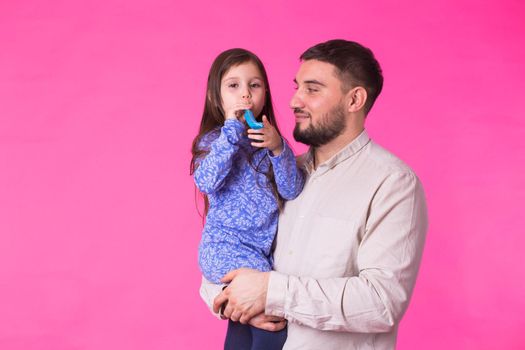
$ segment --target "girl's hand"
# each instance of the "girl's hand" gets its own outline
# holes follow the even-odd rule
[[[244,101],[244,103],[237,103],[233,105],[228,108],[225,108],[225,119],[227,120],[234,119],[238,119],[242,117],[244,113],[244,110],[253,108],[253,103],[250,101]]]
[[[278,133],[276,129],[270,124],[266,116],[264,114],[262,119],[264,126],[262,129],[248,129],[248,137],[252,140],[259,141],[257,142],[252,142],[251,145],[255,147],[264,147],[271,151],[274,156],[279,156],[283,149],[283,145],[281,137]]]

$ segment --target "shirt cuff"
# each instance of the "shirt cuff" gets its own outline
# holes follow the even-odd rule
[[[288,282],[289,276],[279,273],[275,271],[271,271],[270,274],[268,285],[267,295],[265,309],[265,314],[270,315],[281,317],[285,317],[286,297],[287,296]]]
[[[272,161],[278,161],[284,157],[285,151],[286,153],[289,149],[289,147],[283,138],[281,138],[283,148],[280,154],[276,156],[269,150],[267,148],[266,151],[269,157]]]

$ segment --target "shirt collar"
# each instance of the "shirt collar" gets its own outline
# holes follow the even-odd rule
[[[365,146],[370,142],[370,138],[364,129],[361,134],[344,147],[332,157],[323,163],[317,166],[316,172],[320,175],[333,168],[340,163],[349,158],[361,150]],[[311,146],[305,158],[305,168],[309,174],[314,172],[313,166],[314,154],[314,150]]]

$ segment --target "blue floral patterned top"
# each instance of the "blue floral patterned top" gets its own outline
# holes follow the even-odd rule
[[[294,155],[288,145],[283,140],[283,152],[278,156],[272,156],[268,150],[264,149],[257,152],[258,148],[251,146],[251,140],[246,136],[244,124],[237,120],[226,120],[224,126],[216,129],[203,136],[199,144],[200,149],[209,152],[197,161],[197,168],[194,174],[195,182],[199,190],[207,195],[209,200],[209,208],[199,248],[199,264],[205,278],[214,283],[220,283],[220,279],[231,270],[243,267],[253,268],[262,271],[270,271],[272,267],[271,247],[276,234],[279,210],[277,201],[272,192],[271,185],[264,173],[272,166],[279,194],[286,200],[292,199],[298,196],[304,184],[304,174],[297,167]],[[253,153],[252,164],[247,159]],[[260,173],[254,169],[258,164]]]

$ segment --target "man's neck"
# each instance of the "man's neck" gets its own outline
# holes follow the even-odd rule
[[[333,140],[326,144],[313,149],[314,161],[314,169],[328,160],[336,154],[342,149],[349,144],[359,136],[364,130],[364,126],[360,126],[356,128],[349,128],[342,134],[337,137]]]

